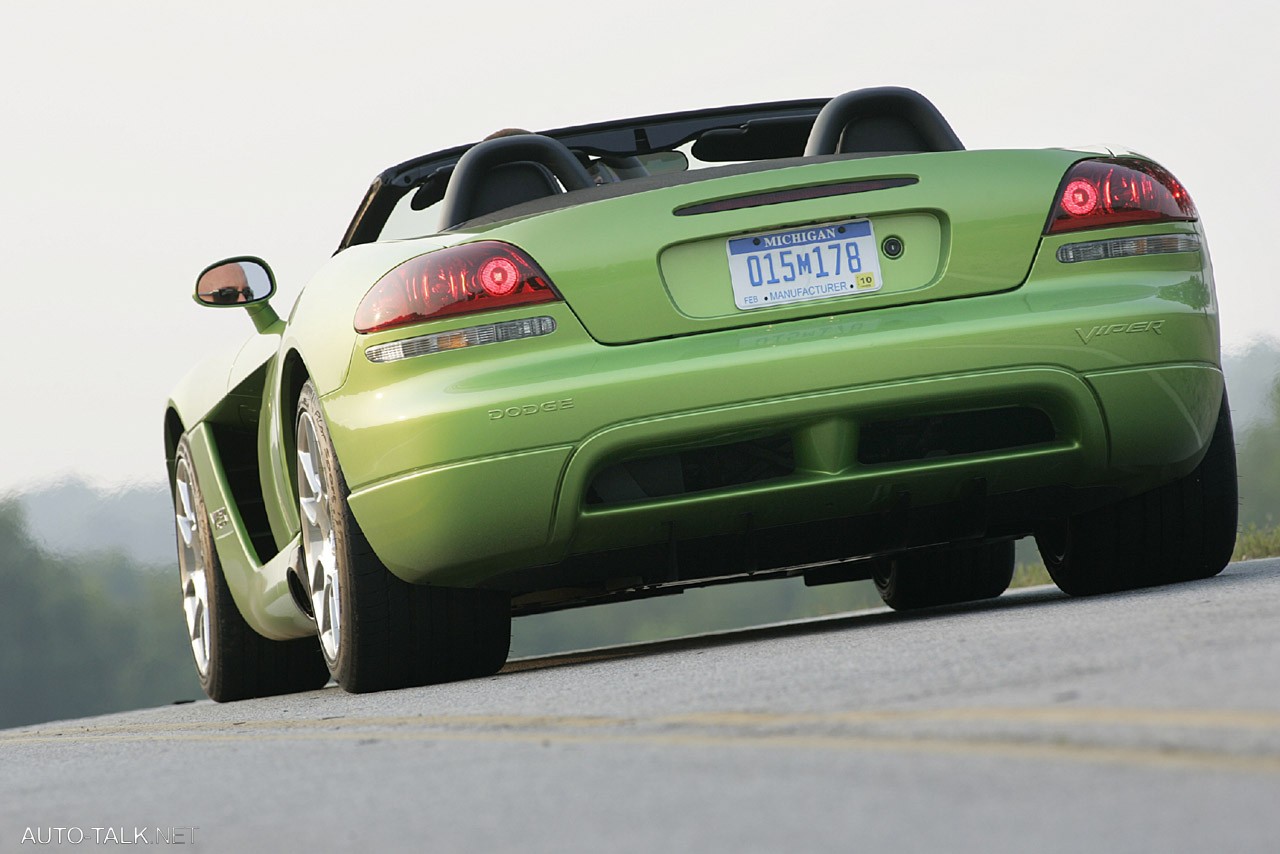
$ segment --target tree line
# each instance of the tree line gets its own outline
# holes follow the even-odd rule
[[[0,727],[162,704],[203,696],[191,665],[175,572],[139,567],[129,556],[116,552],[69,556],[51,554],[34,541],[26,528],[23,510],[17,499],[0,499]]]

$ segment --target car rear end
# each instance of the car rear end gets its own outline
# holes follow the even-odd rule
[[[1177,180],[1149,161],[1076,150],[948,152],[875,157],[831,156],[746,172],[730,167],[697,180],[473,224],[451,237],[463,250],[424,243],[422,258],[479,252],[469,269],[489,271],[488,296],[459,312],[364,328],[343,385],[324,396],[336,448],[352,492],[350,505],[383,563],[409,582],[508,588],[527,611],[605,596],[949,542],[1031,534],[1040,524],[1153,488],[1192,471],[1208,445],[1223,393],[1212,275],[1197,215]],[[545,283],[503,294],[509,274]]]

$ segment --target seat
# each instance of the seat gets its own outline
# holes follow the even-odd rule
[[[577,157],[559,141],[542,135],[523,133],[491,139],[475,145],[464,153],[452,171],[442,204],[440,227],[447,230],[469,220],[521,203],[558,194],[566,190],[579,190],[594,186],[593,180]]]
[[[914,90],[898,87],[879,87],[852,91],[831,99],[816,116],[805,147],[805,156],[860,152],[923,152],[964,150],[963,145],[947,121],[930,101]]]

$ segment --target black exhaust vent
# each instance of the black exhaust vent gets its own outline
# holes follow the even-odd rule
[[[791,437],[782,435],[741,442],[699,448],[629,460],[606,468],[598,474],[587,491],[585,503],[593,506],[620,504],[733,487],[788,476],[796,470]]]
[[[984,453],[1035,445],[1053,441],[1056,433],[1049,418],[1042,410],[1026,407],[1005,407],[994,409],[906,418],[868,423],[862,427],[858,449],[858,462],[865,465],[896,463],[926,459]]]

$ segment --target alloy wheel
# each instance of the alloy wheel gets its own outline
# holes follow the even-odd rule
[[[333,521],[333,498],[331,486],[325,472],[314,421],[310,413],[304,411],[299,414],[297,436],[297,472],[302,530],[303,557],[319,639],[326,657],[331,663],[338,658],[342,625],[341,590],[337,561],[337,544]]]
[[[196,666],[201,676],[207,676],[210,664],[210,618],[207,557],[199,539],[198,517],[196,512],[191,470],[185,457],[179,457],[176,464],[174,493],[175,517],[178,539],[180,580],[183,597],[183,605],[190,642]]]

